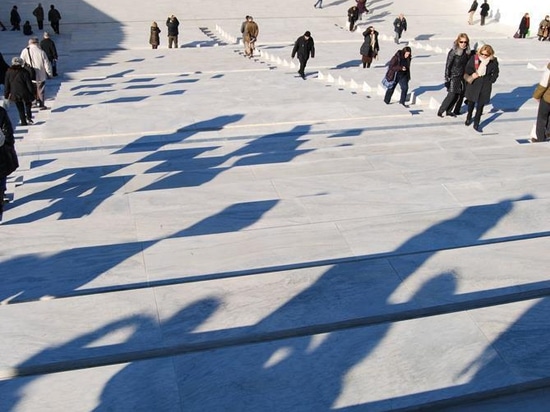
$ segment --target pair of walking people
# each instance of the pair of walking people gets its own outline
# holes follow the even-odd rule
[[[443,117],[444,112],[447,116],[455,117],[461,114],[461,108],[465,98],[467,103],[467,116],[465,122],[466,127],[472,124],[475,131],[482,132],[480,124],[484,106],[489,103],[492,91],[492,86],[499,77],[499,65],[493,47],[486,44],[482,45],[475,51],[471,51],[468,34],[460,33],[454,43],[453,48],[448,52],[445,69],[445,83],[448,93],[438,110],[438,116]]]

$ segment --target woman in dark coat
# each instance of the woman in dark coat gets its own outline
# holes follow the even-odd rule
[[[385,77],[388,81],[392,81],[395,79],[393,86],[387,89],[385,94],[384,101],[386,104],[390,104],[393,93],[397,85],[399,85],[401,90],[400,104],[406,107],[406,98],[408,91],[408,84],[411,78],[410,71],[412,56],[411,48],[407,46],[402,49],[397,51],[388,64],[388,69]]]
[[[465,33],[460,33],[454,43],[453,48],[448,52],[445,69],[445,85],[447,89],[447,95],[443,101],[437,113],[438,117],[443,117],[444,111],[447,116],[454,117],[460,114],[460,111],[463,101],[465,89],[464,74],[465,67],[469,59],[471,52],[469,45],[469,36]]]
[[[355,26],[356,23],[359,18],[359,10],[357,6],[353,6],[348,9],[348,15],[349,29],[350,31],[354,31],[356,27]]]
[[[472,118],[474,107],[477,109],[473,120],[475,130],[481,133],[480,120],[484,105],[488,104],[490,100],[492,91],[492,84],[495,83],[499,75],[499,66],[497,58],[495,57],[493,48],[489,45],[485,44],[478,49],[477,53],[471,56],[465,68],[465,76],[469,77],[466,84],[465,97],[468,102],[468,111],[465,125],[468,126],[472,123]]]
[[[527,35],[529,31],[530,27],[530,18],[529,13],[525,13],[520,22],[519,29],[518,28],[519,38],[525,38]]]
[[[12,26],[12,31],[16,31],[15,30],[19,31],[20,29],[21,18],[18,12],[18,8],[14,5],[12,8],[10,15],[10,22]]]
[[[363,33],[364,41],[360,49],[360,53],[362,56],[362,60],[363,68],[370,67],[372,62],[374,58],[376,58],[379,52],[378,33],[373,26],[369,26]]]
[[[20,117],[21,125],[33,124],[31,110],[32,102],[35,98],[34,89],[29,72],[23,67],[24,61],[19,57],[14,57],[12,60],[12,66],[7,70],[5,78],[4,98],[8,99],[16,104]]]
[[[150,34],[149,43],[152,47],[152,49],[157,49],[160,44],[160,35],[161,31],[158,26],[157,22],[154,21],[151,26],[150,29]]]

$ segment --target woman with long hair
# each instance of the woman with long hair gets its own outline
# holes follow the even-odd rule
[[[465,89],[464,74],[465,68],[471,53],[469,36],[465,33],[460,33],[454,42],[453,47],[447,54],[445,69],[445,85],[447,89],[447,95],[443,101],[437,113],[438,117],[443,117],[444,111],[448,117],[455,117],[460,114],[461,107],[463,102]]]

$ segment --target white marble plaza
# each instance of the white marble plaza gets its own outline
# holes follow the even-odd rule
[[[16,145],[22,166],[7,180],[10,197],[0,229],[4,242],[0,260],[0,411],[392,411],[415,410],[479,411],[546,411],[550,402],[550,145],[528,143],[538,107],[531,95],[550,56],[550,42],[511,38],[517,27],[491,17],[485,26],[467,24],[468,1],[374,0],[355,33],[346,29],[346,12],[353,0],[324,0],[322,9],[312,8],[314,0],[188,2],[132,2],[59,0],[55,4],[62,14],[61,34],[53,37],[59,51],[59,76],[47,82],[47,111],[35,111],[35,125],[16,127]],[[448,49],[459,32],[495,47],[501,73],[482,119],[483,134],[464,126],[464,118],[438,118],[435,111],[445,96],[443,72]],[[407,43],[413,50],[409,105],[384,104],[380,86],[387,60]],[[297,61],[290,58],[293,41],[309,29],[316,43],[316,57],[308,62],[305,82],[297,74]],[[369,70],[360,67],[361,32],[371,24],[380,32],[381,55]],[[253,15],[261,29],[255,58],[243,58],[239,27],[246,14]],[[27,44],[22,32],[0,31],[0,51],[8,62]],[[168,49],[164,21],[172,13],[180,19],[179,49]],[[403,12],[410,26],[398,47],[392,40],[392,21]],[[149,26],[154,19],[162,30],[160,48],[153,51],[148,44]],[[33,1],[18,5],[23,20],[32,19]],[[0,4],[1,21],[8,26],[11,3]],[[542,18],[532,10],[532,28]],[[10,116],[17,125],[17,111],[11,106]]]

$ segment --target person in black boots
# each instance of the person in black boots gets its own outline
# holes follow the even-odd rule
[[[19,57],[14,57],[12,60],[12,65],[7,71],[5,76],[4,99],[7,99],[15,103],[19,114],[21,125],[25,126],[33,123],[31,110],[32,102],[35,98],[35,91],[29,72],[23,67],[24,63],[23,59]]]
[[[379,49],[378,35],[379,33],[375,30],[373,26],[369,26],[363,33],[364,41],[360,49],[360,53],[362,56],[362,62],[363,68],[370,68],[373,59],[377,58],[380,48]]]
[[[488,104],[490,100],[492,91],[492,84],[495,83],[499,75],[499,65],[493,49],[490,45],[485,44],[479,48],[477,52],[471,56],[466,65],[464,77],[466,82],[465,98],[468,102],[468,110],[465,125],[468,126],[473,122],[474,128],[477,132],[481,133],[480,121],[484,105]],[[473,116],[474,107],[476,109],[475,116]]]
[[[15,141],[13,133],[13,128],[8,114],[4,108],[0,107],[0,222],[2,219],[3,215],[5,194],[7,187],[6,188],[7,177],[19,167],[19,163],[15,149]]]
[[[445,68],[445,85],[447,89],[447,95],[443,101],[437,113],[438,117],[443,117],[443,113],[451,117],[455,117],[460,114],[460,110],[463,102],[465,87],[464,75],[465,67],[470,57],[471,52],[469,42],[469,36],[465,33],[460,33],[454,42],[453,47],[448,53]]]
[[[20,31],[20,28],[21,18],[18,12],[18,9],[16,5],[14,5],[11,11],[10,16],[10,22],[12,26],[12,31]]]
[[[51,65],[52,71],[53,76],[56,77],[58,75],[57,70],[57,65],[58,55],[55,43],[51,38],[48,32],[44,32],[43,36],[43,40],[40,41],[40,47],[45,53]]]

